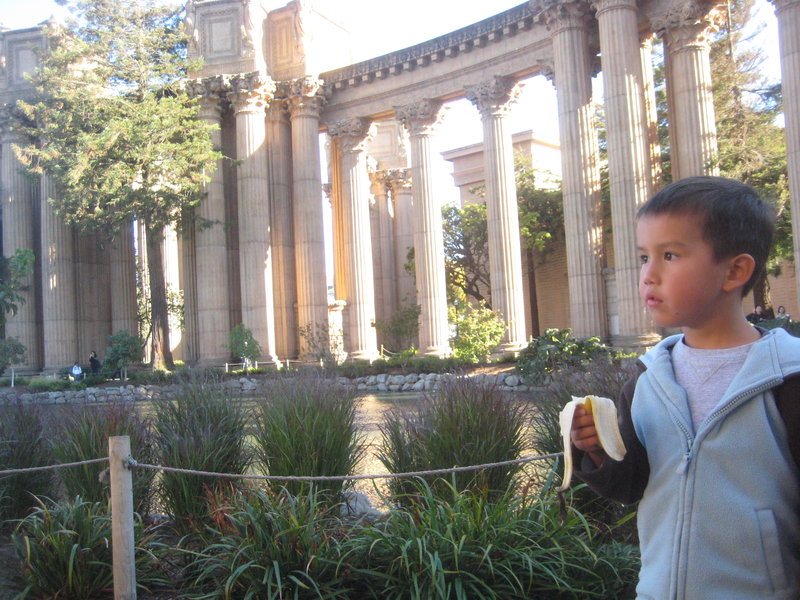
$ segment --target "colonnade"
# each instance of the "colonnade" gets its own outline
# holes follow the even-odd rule
[[[192,3],[193,47],[207,62],[189,88],[200,104],[200,117],[215,126],[213,142],[236,163],[221,160],[204,189],[197,213],[200,222],[182,242],[187,338],[184,360],[206,364],[224,363],[228,331],[240,321],[254,333],[268,362],[317,355],[329,348],[329,309],[343,310],[344,348],[351,359],[375,359],[381,337],[375,326],[407,303],[420,306],[418,348],[423,355],[449,355],[441,205],[433,181],[432,139],[451,99],[468,98],[483,126],[492,304],[507,325],[499,352],[517,352],[526,342],[523,278],[511,139],[505,120],[525,78],[544,74],[556,88],[561,145],[568,282],[569,324],[577,336],[597,335],[621,347],[642,348],[660,338],[637,296],[638,265],[633,226],[636,209],[661,185],[651,55],[653,34],[664,39],[673,177],[716,173],[716,132],[710,86],[709,38],[718,17],[714,4],[664,0],[642,7],[634,0],[537,0],[414,49],[338,69],[308,74],[307,26],[281,30],[278,19],[265,21],[267,38],[291,34],[297,43],[280,63],[275,50],[253,63],[264,68],[230,73],[230,55],[215,59],[214,48],[232,48],[211,39],[219,30],[204,25],[202,6],[217,7],[209,0]],[[107,242],[102,255],[92,250],[101,240],[88,240],[57,221],[46,200],[55,192],[45,179],[37,182],[23,176],[12,150],[13,131],[2,129],[3,254],[10,255],[17,248],[32,248],[38,256],[32,297],[6,325],[6,336],[18,336],[28,349],[27,364],[36,369],[61,367],[102,345],[102,336],[135,322],[132,237]],[[774,0],[778,15],[794,232],[800,227],[800,0]],[[591,79],[602,69],[614,246],[607,243],[600,189],[600,158]],[[406,148],[401,167],[377,168],[370,153],[378,124],[395,121]],[[325,219],[319,133],[328,134],[334,273],[332,295],[326,282]],[[113,287],[88,302],[81,281],[106,275]],[[471,67],[465,56],[480,60],[480,52],[496,52],[481,70]],[[409,248],[414,250],[414,278],[403,271]],[[522,60],[516,50],[525,35],[533,49]],[[606,280],[613,269],[617,298],[608,298]],[[619,316],[618,330],[609,328],[610,302]],[[800,265],[800,234],[795,234],[795,259]],[[506,51],[495,50],[517,35]],[[261,28],[245,19],[239,26]]]

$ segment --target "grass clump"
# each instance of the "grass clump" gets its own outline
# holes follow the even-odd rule
[[[458,488],[450,486],[447,499],[423,482],[416,482],[414,506],[393,511],[381,527],[365,527],[344,543],[344,559],[367,590],[363,597],[393,600],[466,599],[516,599],[545,598],[549,599],[620,598],[631,597],[637,562],[635,550],[619,546],[613,549],[614,563],[605,555],[606,546],[595,546],[596,528],[573,509],[562,514],[557,503],[544,498],[506,494],[490,502],[480,496],[459,493]]]
[[[131,453],[140,462],[152,464],[154,457],[150,420],[141,416],[133,403],[119,400],[101,404],[77,406],[58,411],[57,418],[52,419],[52,452],[57,461],[63,463],[85,461],[108,456],[108,439],[113,436],[130,436]],[[99,474],[109,466],[105,463],[94,463],[58,470],[57,475],[66,498],[81,497],[88,502],[108,503],[110,491],[107,478],[101,481]],[[143,515],[148,511],[153,494],[152,486],[155,473],[150,470],[138,469],[133,471],[133,487],[135,510]]]
[[[245,442],[246,416],[239,405],[218,388],[201,385],[184,385],[175,400],[160,399],[154,404],[154,446],[162,465],[177,468],[235,474],[244,473],[251,461]],[[178,530],[186,532],[198,530],[210,520],[209,501],[213,498],[223,497],[240,484],[234,479],[212,478],[199,475],[164,472],[160,479],[160,495],[167,513],[172,517]]]
[[[524,429],[526,420],[524,407],[519,403],[512,401],[497,387],[477,384],[467,378],[460,377],[443,380],[437,393],[424,396],[420,406],[411,412],[390,412],[381,428],[382,442],[378,457],[391,473],[421,471],[508,461],[519,459],[525,447]],[[453,474],[453,484],[459,492],[468,490],[488,498],[503,495],[510,488],[522,465],[508,465],[487,469]],[[411,498],[408,479],[390,479],[389,488],[393,495],[402,502]],[[433,489],[447,495],[447,486],[440,480],[433,483]]]
[[[258,401],[254,431],[256,460],[263,471],[271,475],[326,476],[339,476],[352,474],[365,451],[363,440],[356,423],[357,399],[355,389],[338,385],[329,380],[308,376],[290,378],[278,378],[268,387],[264,398]],[[339,480],[314,484],[314,489],[330,494],[330,498],[337,502],[346,483]],[[276,492],[283,484],[292,495],[307,493],[311,485],[302,482],[273,483],[273,488]]]
[[[23,591],[15,598],[21,600],[28,598],[52,598],[62,600],[85,600],[110,597],[113,587],[111,533],[111,518],[104,504],[87,502],[77,498],[59,504],[50,504],[42,501],[34,511],[19,523],[12,537],[13,542],[22,566],[19,579]],[[144,535],[141,522],[135,524],[137,584],[140,589],[149,591],[149,585],[164,583],[155,575],[153,555],[150,551],[152,537]]]
[[[254,598],[269,600],[283,598],[352,598],[344,573],[337,569],[338,541],[343,534],[341,523],[335,516],[334,508],[312,490],[304,496],[295,496],[282,489],[275,492],[260,490],[236,495],[231,505],[216,510],[216,526],[206,530],[205,537],[210,541],[202,550],[190,553],[193,559],[192,570],[196,574],[192,586],[199,590],[198,600]]]
[[[52,465],[52,456],[44,432],[41,407],[34,405],[24,404],[18,401],[0,404],[0,471],[33,467]],[[51,493],[53,480],[52,471],[40,471],[0,476],[0,518],[3,522],[24,517],[37,504],[36,496]]]

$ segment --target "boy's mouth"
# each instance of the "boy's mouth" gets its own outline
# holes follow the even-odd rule
[[[661,304],[662,300],[651,294],[647,294],[645,298],[645,303],[648,308],[652,308],[657,306]]]

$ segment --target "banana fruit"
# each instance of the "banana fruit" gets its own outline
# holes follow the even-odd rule
[[[599,441],[608,456],[614,460],[621,461],[627,452],[619,430],[617,419],[617,411],[613,400],[603,397],[589,395],[584,397],[575,397],[564,406],[559,416],[559,421],[564,450],[564,464],[565,470],[561,486],[557,491],[565,491],[570,485],[573,470],[572,447],[570,435],[575,408],[582,405],[586,411],[593,415]]]

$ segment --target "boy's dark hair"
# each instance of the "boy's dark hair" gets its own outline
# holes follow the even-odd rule
[[[751,255],[756,264],[752,275],[742,290],[743,297],[748,293],[764,270],[771,246],[775,227],[775,217],[772,208],[749,186],[733,179],[709,176],[697,176],[678,180],[666,186],[640,207],[637,213],[637,219],[647,215],[669,214],[693,214],[702,218],[702,233],[705,240],[712,246],[714,257],[717,261],[744,253]]]

